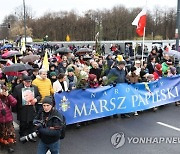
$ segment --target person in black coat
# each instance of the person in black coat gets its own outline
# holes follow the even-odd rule
[[[93,63],[92,61],[92,68],[90,70],[89,74],[95,74],[97,77],[98,81],[101,81],[101,75],[102,69],[100,68],[99,67],[98,63],[94,61]]]
[[[13,95],[17,100],[17,120],[21,121],[20,122],[20,127],[19,131],[20,137],[25,136],[33,132],[33,120],[36,115],[36,107],[35,107],[38,101],[39,102],[41,100],[41,96],[37,87],[31,84],[32,79],[31,78],[30,76],[23,76],[23,80],[22,83],[21,83],[14,88]],[[25,90],[29,90],[29,94],[28,92],[25,92]],[[32,97],[30,94],[32,94],[33,93]]]
[[[155,61],[156,61],[155,57],[151,57],[150,61],[151,62],[147,64],[147,67],[149,74],[153,74],[154,73],[155,63],[156,65]]]
[[[38,132],[38,135],[40,139],[38,146],[37,154],[45,154],[49,149],[50,151],[50,152],[55,154],[59,154],[60,146],[60,139],[62,131],[63,115],[58,112],[53,106],[54,102],[53,103],[53,98],[50,96],[46,96],[42,101],[42,103],[43,109],[40,110],[34,120],[33,123],[36,127]]]

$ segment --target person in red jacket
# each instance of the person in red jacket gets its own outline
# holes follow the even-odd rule
[[[162,78],[162,65],[157,63],[155,66],[154,70],[155,70],[153,74],[154,76],[154,80],[158,80],[161,76]]]
[[[11,110],[11,107],[15,106],[17,103],[17,101],[13,96],[9,94],[6,86],[2,86],[0,90],[0,142],[1,146],[6,148],[8,151],[9,152],[14,152],[13,145],[16,141],[15,136],[15,130],[13,124],[13,118]]]

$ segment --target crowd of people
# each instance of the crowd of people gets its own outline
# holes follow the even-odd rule
[[[59,93],[76,89],[95,88],[105,86],[110,84],[115,85],[119,83],[125,83],[132,84],[140,82],[151,82],[159,79],[162,77],[170,77],[180,73],[176,70],[179,66],[175,63],[174,57],[171,57],[167,54],[159,54],[160,51],[156,48],[152,49],[147,58],[141,61],[141,58],[136,58],[132,60],[129,54],[124,54],[126,51],[120,53],[115,50],[111,51],[106,55],[97,53],[94,50],[90,53],[82,52],[81,54],[77,55],[74,50],[75,46],[69,48],[73,51],[66,53],[56,52],[53,53],[47,49],[39,50],[34,51],[30,49],[25,51],[22,57],[16,56],[18,63],[23,63],[21,58],[27,55],[40,55],[38,60],[24,62],[32,66],[33,69],[19,72],[17,76],[12,76],[2,72],[4,68],[10,60],[12,65],[16,60],[14,56],[10,57],[8,61],[0,64],[0,82],[1,86],[0,97],[0,142],[2,146],[5,145],[11,153],[14,151],[12,146],[16,141],[13,125],[13,118],[11,110],[17,113],[17,119],[19,122],[19,138],[20,138],[34,132],[34,127],[33,120],[37,119],[37,115],[41,115],[45,112],[46,117],[50,116],[49,113],[51,111],[55,104],[52,98],[46,98],[51,96],[55,93]],[[39,154],[41,151],[48,151],[44,144],[51,144],[55,142],[58,149],[59,140],[55,139],[56,140],[51,139],[48,142],[46,137],[45,139],[43,135],[49,132],[40,128],[41,136],[40,134],[41,141],[39,147]],[[46,51],[48,52],[49,62],[49,70],[43,68],[43,58]],[[1,49],[1,54],[7,53],[9,49]],[[131,116],[128,114],[121,114],[122,119]],[[56,131],[51,133],[52,136],[56,136],[60,132]],[[82,125],[78,123],[74,126],[78,128]],[[58,122],[48,122],[51,124],[54,123],[59,126]],[[30,141],[34,142],[36,141],[33,137]],[[138,116],[139,112],[135,112],[134,115]],[[176,101],[176,105],[180,105],[180,103]],[[156,111],[157,107],[152,109]],[[51,113],[55,114],[53,109]],[[117,118],[118,114],[113,116]],[[27,93],[28,89],[30,93]],[[31,92],[32,94],[28,96]]]

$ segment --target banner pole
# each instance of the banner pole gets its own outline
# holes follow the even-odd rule
[[[146,27],[144,27],[143,39],[142,48],[142,63],[143,65],[143,60],[144,48],[144,43],[145,35],[145,31]]]

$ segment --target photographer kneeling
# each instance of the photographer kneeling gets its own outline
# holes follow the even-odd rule
[[[38,114],[36,117],[33,122],[34,124],[37,128],[38,135],[40,139],[38,146],[37,154],[46,154],[47,151],[50,150],[51,154],[59,154],[60,146],[60,139],[62,127],[63,115],[60,114],[53,106],[54,103],[52,98],[51,96],[47,96],[43,99],[42,104],[43,108],[41,112],[40,110]]]

